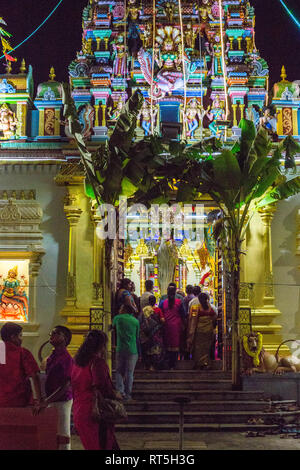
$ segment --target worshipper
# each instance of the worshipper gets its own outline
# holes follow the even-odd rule
[[[191,285],[187,285],[186,288],[186,295],[183,301],[183,305],[185,312],[186,317],[188,316],[189,312],[189,303],[195,296],[193,292],[193,286]]]
[[[171,282],[168,287],[174,287],[175,289],[176,294],[175,295],[176,299],[183,301],[183,296],[177,293],[177,286],[175,282]],[[159,308],[163,309],[162,308],[163,302],[167,299],[168,295],[169,294],[166,294],[161,297],[159,304]]]
[[[134,311],[134,315],[138,315],[138,310],[131,292],[132,286],[132,282],[131,280],[127,278],[123,278],[120,282],[119,288],[116,294],[115,305],[115,314],[117,315],[120,311],[121,307],[124,305],[131,305]]]
[[[39,376],[39,367],[30,351],[22,347],[22,327],[14,322],[6,322],[1,329],[1,338],[5,345],[5,359],[4,363],[0,363],[0,407],[25,407],[29,405],[33,405],[33,414],[37,414],[41,408],[42,402],[41,386]]]
[[[135,367],[138,360],[139,354],[138,346],[139,344],[140,322],[134,317],[135,311],[130,304],[126,305],[124,304],[121,309],[119,314],[114,317],[112,325],[116,330],[116,389],[122,396],[125,401],[131,400],[134,374]]]
[[[181,298],[176,298],[176,286],[172,285],[169,285],[168,290],[167,299],[164,300],[162,306],[162,311],[164,315],[165,320],[164,331],[164,343],[167,353],[167,364],[169,369],[174,369],[178,359],[178,355],[180,347],[182,331],[184,327],[183,320],[185,316]]]
[[[191,308],[194,305],[199,305],[199,296],[201,292],[201,287],[197,285],[193,287],[193,292],[194,298],[191,299],[188,305],[188,316],[190,316]]]
[[[217,316],[217,309],[211,305],[209,297],[207,293],[200,293],[198,297],[199,299],[199,305],[195,304],[191,306],[187,337],[187,350],[192,353],[195,369],[210,369],[210,355],[212,344],[214,340],[214,334],[215,324]]]
[[[137,309],[137,311],[135,315],[137,317],[139,316],[141,308],[140,305],[140,299],[135,293],[135,284],[132,280],[131,284],[130,291]]]
[[[140,306],[142,312],[144,308],[144,307],[148,305],[149,305],[149,297],[154,294],[153,293],[154,284],[152,280],[146,280],[145,283],[145,292],[141,295],[140,300]]]
[[[59,450],[71,450],[71,412],[73,400],[72,398],[71,375],[73,360],[66,347],[70,344],[72,337],[72,333],[67,327],[59,325],[53,328],[50,334],[49,342],[54,348],[46,363],[46,379],[45,384],[46,402],[49,406],[57,408],[58,420],[58,426],[57,437]]]
[[[74,424],[85,450],[120,450],[114,432],[114,425],[105,421],[97,422],[93,419],[93,409],[95,398],[99,392],[104,398],[115,399],[121,399],[118,393],[114,390],[108,367],[105,360],[107,340],[107,335],[103,332],[99,330],[91,330],[78,350],[74,358],[74,363],[72,368],[71,379],[73,394],[73,410]]]
[[[143,308],[143,318],[140,327],[140,338],[143,361],[147,370],[153,371],[162,368],[163,364],[164,356],[163,333],[162,328],[165,322],[164,316],[160,308],[156,307],[156,297],[152,295],[148,298],[149,304]]]

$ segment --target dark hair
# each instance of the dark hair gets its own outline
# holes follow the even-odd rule
[[[209,299],[209,295],[206,293],[200,293],[198,297],[200,303],[204,310],[205,308],[205,310],[209,309],[210,305]]]
[[[147,292],[148,290],[148,292],[152,290],[153,288],[154,283],[153,282],[152,280],[146,280],[145,283],[145,288]]]
[[[68,346],[70,343],[72,338],[72,334],[69,328],[66,327],[61,325],[58,325],[53,328],[57,330],[60,332],[64,335],[65,339],[66,346]]]
[[[176,287],[177,286],[169,285],[167,293],[168,297],[168,307],[171,308],[174,306],[175,302],[176,291]]]
[[[186,288],[186,292],[188,295],[193,294],[193,286],[191,285],[187,285]]]
[[[13,322],[8,322],[4,324],[1,329],[1,337],[4,342],[9,341],[10,341],[11,337],[15,335],[19,335],[22,332],[23,328],[19,325]]]
[[[175,287],[176,290],[177,288],[177,286],[175,282],[170,282],[168,286],[169,287]]]
[[[128,284],[132,282],[129,278],[124,278],[120,280],[120,282],[119,289],[123,289],[128,287]]]
[[[100,349],[102,347],[106,345],[108,340],[107,336],[103,331],[99,330],[91,330],[87,335],[84,341],[78,350],[74,358],[74,362],[80,367],[84,367],[87,366],[93,357]]]
[[[156,303],[156,297],[154,295],[150,295],[148,299],[149,304],[150,306],[154,306]]]
[[[199,296],[199,295],[201,292],[201,287],[199,286],[194,286],[193,289],[193,293],[195,296]]]

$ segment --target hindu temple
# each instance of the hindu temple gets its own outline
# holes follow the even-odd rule
[[[283,67],[278,83],[270,85],[268,64],[260,55],[255,39],[255,11],[248,0],[205,0],[193,1],[135,0],[121,1],[89,0],[82,14],[82,44],[66,72],[82,128],[82,136],[92,152],[107,141],[124,104],[138,88],[144,96],[144,103],[139,115],[135,139],[141,139],[154,133],[193,143],[214,136],[231,146],[240,136],[239,122],[244,117],[253,121],[257,128],[262,120],[268,127],[275,144],[288,134],[299,140],[300,82],[288,82],[288,71]],[[10,320],[23,322],[25,344],[36,353],[53,325],[63,322],[74,332],[70,351],[75,352],[90,326],[91,310],[98,312],[99,321],[106,330],[111,322],[107,308],[110,292],[105,288],[104,275],[105,243],[97,237],[98,216],[93,199],[86,194],[84,169],[69,127],[63,116],[63,86],[56,79],[55,71],[49,63],[49,77],[34,87],[34,69],[23,60],[20,65],[8,60],[5,73],[0,74],[0,323]],[[251,219],[243,245],[247,256],[242,262],[242,282],[241,305],[245,312],[251,310],[253,328],[263,334],[266,349],[273,352],[283,340],[300,333],[298,292],[300,243],[298,195],[271,208],[263,209]],[[219,328],[224,337],[227,331],[226,308],[222,288],[222,260],[219,252],[210,250],[208,241],[191,240],[179,235],[168,249],[169,269],[163,267],[162,240],[146,235],[126,242],[115,240],[114,261],[110,282],[114,290],[118,280],[125,275],[135,282],[137,296],[143,293],[145,279],[153,279],[156,293],[161,295],[161,286],[173,279],[182,290],[189,284],[201,284],[223,313]],[[214,207],[211,201],[203,197],[203,219]],[[133,227],[136,220],[132,214],[130,222]]]

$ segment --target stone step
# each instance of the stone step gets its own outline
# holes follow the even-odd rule
[[[279,429],[278,425],[255,425],[236,423],[195,423],[186,423],[184,426],[184,432],[235,432],[235,433],[252,431],[257,432],[263,432],[269,434],[273,432],[275,433]],[[141,423],[143,424],[135,424],[127,423],[125,424],[118,424],[115,428],[117,432],[147,432],[151,433],[160,432],[179,432],[179,424],[174,423],[168,424],[161,424],[157,427],[152,424]]]
[[[264,411],[269,409],[269,402],[261,400],[262,401],[252,400],[254,401],[246,400],[219,400],[211,401],[213,400],[205,401],[193,400],[184,406],[184,411],[208,411],[212,412],[219,411],[249,411],[253,412],[260,411]],[[168,411],[174,411],[178,409],[177,403],[170,401],[135,401],[133,400],[125,404],[127,410],[131,412],[133,411],[138,412],[150,411],[155,412],[161,412],[161,410]],[[288,407],[297,403],[294,401],[290,401],[284,406]]]
[[[223,411],[216,411],[212,412],[208,411],[184,411],[184,424],[236,424],[249,424],[248,421],[253,418],[262,420],[261,424],[269,425],[278,424],[283,419],[288,424],[292,423],[300,417],[300,411],[286,412],[282,411],[278,413],[266,413],[262,411],[257,411],[253,412],[249,411],[231,411],[227,412]],[[179,411],[160,411],[159,413],[150,411],[145,411],[141,412],[131,411],[128,412],[128,424],[151,424],[155,426],[163,424],[174,424],[178,423],[180,414]]]
[[[160,390],[174,390],[178,389],[195,390],[201,390],[205,389],[216,390],[230,390],[232,386],[231,380],[227,379],[202,379],[197,377],[193,378],[189,378],[183,379],[159,379],[155,380],[151,379],[135,379],[134,381],[133,390],[136,391],[153,389],[157,388]]]
[[[206,380],[225,380],[231,380],[231,372],[213,371],[185,370],[173,370],[167,371],[165,370],[157,371],[135,370],[134,377],[136,379],[142,379],[157,380],[161,379],[168,380],[180,379],[184,380],[189,378],[191,379],[200,378]],[[113,377],[115,377],[115,373],[113,373]]]
[[[149,388],[136,390],[134,387],[132,396],[134,400],[151,402],[164,401],[174,401],[174,397],[183,396],[188,397],[192,400],[201,401],[207,401],[208,399],[212,401],[239,400],[264,400],[264,391],[240,391],[208,389],[198,390],[194,390],[183,388],[179,389],[162,390],[158,388]]]

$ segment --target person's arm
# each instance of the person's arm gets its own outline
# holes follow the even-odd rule
[[[69,387],[71,382],[70,379],[66,379],[64,383],[48,397],[45,400],[45,404],[47,405],[50,403],[57,401],[59,401],[59,398],[63,396],[65,392],[68,388]]]

